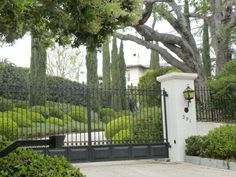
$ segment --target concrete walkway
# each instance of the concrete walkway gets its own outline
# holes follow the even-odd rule
[[[72,164],[76,167],[79,167],[84,174],[88,177],[236,177],[236,171],[212,168],[184,163],[177,163],[160,161],[150,160],[132,160],[128,161],[124,161],[102,162],[84,163]]]

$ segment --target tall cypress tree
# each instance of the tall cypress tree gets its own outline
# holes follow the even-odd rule
[[[103,87],[106,88],[110,88],[111,84],[111,71],[110,66],[111,68],[110,59],[109,43],[109,41],[108,41],[104,43],[103,46],[103,66],[102,70],[103,74]]]
[[[150,56],[151,54],[150,59],[150,69],[154,69],[155,70],[160,68],[160,66],[159,59],[160,61],[158,52],[154,51],[156,50],[151,50],[151,52]],[[158,44],[159,43],[155,44],[158,45]]]
[[[209,40],[208,25],[207,23],[204,19],[203,29],[202,42],[203,40],[202,45],[202,58],[204,70],[208,78],[209,77],[211,76],[211,67],[210,50]]]
[[[97,66],[97,53],[96,48],[91,48],[93,49],[87,49],[86,60],[87,76],[87,86],[90,88],[97,88],[98,84]]]
[[[126,76],[125,78],[126,71],[126,67],[124,55],[123,46],[123,41],[121,41],[119,51],[119,65],[120,77],[120,81],[121,95],[121,99],[122,109],[126,109],[126,104],[127,106],[126,101],[125,91],[126,87]]]
[[[97,67],[97,53],[96,48],[87,48],[86,60],[87,76],[87,85],[89,89],[90,87],[90,101],[89,99],[92,109],[97,110],[98,110],[99,104],[98,104],[100,99],[98,94],[97,93],[98,82]]]
[[[122,107],[121,102],[120,93],[119,95],[120,89],[120,78],[119,61],[117,45],[117,41],[115,37],[113,37],[112,46],[112,62],[111,67],[112,85],[112,91],[113,89],[112,98],[112,105],[113,109],[117,110],[117,111],[121,110]]]
[[[45,44],[42,39],[38,35],[37,37],[32,34],[31,37],[31,54],[30,73],[30,104],[31,106],[38,105],[44,105],[46,102],[46,63],[47,59],[46,50],[47,48]]]

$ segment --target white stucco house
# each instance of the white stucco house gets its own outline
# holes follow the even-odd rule
[[[148,66],[140,65],[142,64],[137,64],[135,65],[127,65],[126,68],[126,86],[131,86],[129,85],[138,86],[139,79],[149,67]]]

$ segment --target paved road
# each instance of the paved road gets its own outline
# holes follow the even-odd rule
[[[102,162],[86,163],[72,164],[75,166],[80,168],[82,173],[84,173],[88,177],[236,177],[236,171],[212,168],[184,163],[179,163],[167,162],[151,160],[135,160],[137,161],[131,160],[133,161],[124,161],[106,162]]]

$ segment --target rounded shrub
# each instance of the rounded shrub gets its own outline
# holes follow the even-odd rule
[[[98,115],[100,120],[104,122],[106,122],[107,119],[104,118],[108,118],[109,121],[109,117],[111,119],[116,116],[116,112],[111,108],[103,108],[99,110],[99,115]]]
[[[48,107],[44,106],[36,105],[38,106],[34,106],[30,109],[34,112],[36,112],[41,114],[46,118],[48,118],[50,116],[50,112]]]
[[[72,119],[73,119],[80,122],[86,123],[87,121],[87,112],[85,108],[81,106],[75,106],[77,107],[72,107],[70,111],[69,110],[68,115],[72,117]]]
[[[222,126],[218,128],[216,128],[210,131],[206,137],[206,148],[208,152],[207,151],[209,157],[215,158],[226,159],[231,159],[236,158],[236,125],[225,125],[227,126]]]
[[[1,135],[8,139],[9,140],[14,140],[16,138],[18,129],[16,122],[15,122],[11,119],[7,119],[7,117],[4,117],[3,114],[0,114],[0,135]]]
[[[22,116],[24,116],[24,117],[32,122],[45,122],[45,119],[43,115],[37,112],[35,112],[30,109],[14,108],[13,111],[16,112]]]
[[[39,154],[36,152],[32,150],[26,149],[18,149],[13,152],[2,158],[0,158],[0,176],[9,176],[13,177],[26,176],[43,177],[41,176],[54,177],[85,177],[79,170],[78,168],[74,168],[71,164],[62,157],[55,157],[57,156],[52,157],[45,155]]]
[[[46,121],[46,123],[54,124],[59,126],[63,126],[63,120],[55,117],[49,117]]]
[[[49,110],[49,116],[52,117],[63,118],[64,114],[64,112],[60,109],[59,105],[57,106],[50,107],[48,108]]]
[[[16,122],[19,127],[26,127],[31,125],[31,120],[25,116],[17,112],[9,111],[5,112],[3,114],[4,117],[9,119],[9,118],[13,120],[15,122]]]
[[[112,142],[113,144],[117,144],[124,143],[124,144],[131,143],[132,137],[133,135],[131,130],[127,129],[123,130],[121,130],[112,137]]]
[[[117,118],[106,124],[105,133],[106,138],[108,139],[112,139],[115,135],[116,134],[121,130],[125,130],[129,128],[129,127],[132,123],[130,122],[131,120],[129,116],[123,116],[118,118]]]
[[[191,136],[185,140],[186,144],[186,151],[185,151],[187,155],[196,156],[205,156],[207,148],[206,150],[206,138],[205,136],[201,136],[197,135],[198,136]]]

